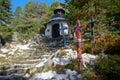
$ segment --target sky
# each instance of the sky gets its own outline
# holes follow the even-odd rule
[[[64,0],[11,0],[12,7],[10,8],[12,8],[12,12],[15,12],[15,10],[17,6],[21,6],[22,9],[24,9],[26,3],[30,1],[34,1],[45,2],[47,6],[48,4],[48,7],[51,3],[55,1],[64,2]]]

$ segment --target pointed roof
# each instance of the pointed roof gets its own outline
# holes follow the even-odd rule
[[[63,14],[65,13],[65,11],[62,7],[62,6],[59,5],[54,11],[54,13],[55,15],[49,20],[45,23],[45,25],[54,21],[65,21],[67,20],[63,17],[62,16],[62,15],[58,14],[57,13],[57,12],[61,12]]]
[[[63,8],[61,8],[63,7],[59,5],[54,11],[54,15],[55,14],[59,11],[61,11],[64,15],[65,11]]]

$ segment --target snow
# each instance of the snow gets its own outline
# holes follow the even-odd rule
[[[88,63],[95,60],[95,59],[99,56],[95,55],[85,53],[83,54],[82,55],[82,59],[84,63],[87,62]]]
[[[32,62],[40,61],[42,59],[30,59],[32,60],[28,59],[25,61]]]
[[[71,59],[77,59],[77,52],[76,52],[71,49],[66,49],[65,51],[67,52],[65,58],[54,57],[53,59],[54,65],[60,64],[61,65],[66,65],[71,63],[70,60]],[[85,62],[89,63],[95,60],[95,59],[99,56],[86,53],[83,53],[82,55],[82,59],[83,63],[87,63]]]
[[[77,55],[76,51],[75,51],[71,49],[67,49],[65,50],[67,53],[66,52],[67,56],[68,57],[74,59],[78,58],[77,57]]]
[[[47,79],[50,80],[48,79],[57,80],[76,80],[76,78],[81,78],[82,75],[77,73],[76,71],[72,71],[69,69],[67,69],[65,74],[58,74],[54,71],[50,71],[46,72],[38,73],[33,77],[29,80],[43,80]],[[71,63],[70,59],[77,59],[77,52],[72,50],[73,49],[66,49],[65,52],[66,50],[66,55],[63,57],[55,57],[52,59],[54,64],[55,67],[57,64],[62,65],[66,65]],[[90,54],[84,53],[82,55],[83,63],[87,63],[85,62],[90,63],[92,61],[93,61],[99,56]],[[44,66],[44,64],[47,60],[46,58],[46,61],[39,63],[36,67]],[[83,65],[87,68],[85,64]]]
[[[31,76],[29,74],[25,74],[24,77],[26,77],[26,78]]]
[[[7,53],[13,55],[15,54],[17,50],[21,51],[31,49],[29,47],[31,43],[32,45],[32,42],[30,42],[26,44],[17,44],[13,45],[15,44],[11,44],[10,43],[9,48],[5,48],[5,47],[0,49],[2,53]]]
[[[53,58],[54,65],[60,64],[61,65],[65,65],[70,64],[70,59],[66,58]]]
[[[0,54],[0,57],[6,57],[6,55],[2,54]]]
[[[45,64],[47,60],[44,61],[36,65],[35,67],[41,67],[45,65],[43,64]]]
[[[77,78],[81,78],[82,76],[83,75],[79,74],[75,71],[73,71],[69,69],[68,68],[65,72],[65,74],[57,74],[56,71],[51,71],[38,73],[29,80],[46,80],[44,79],[51,80],[76,80]],[[66,50],[66,54],[64,58],[62,57],[63,58],[58,57],[54,57],[53,59],[54,65],[58,65],[56,64],[62,65],[66,65],[71,63],[70,60],[71,59],[76,59],[77,57],[77,52],[72,50],[73,49],[66,49],[65,52]],[[86,63],[86,62],[89,63],[92,61],[94,61],[98,56],[97,55],[93,55],[85,53],[82,54],[83,63]],[[39,67],[42,65],[43,66],[45,62],[44,62],[40,64],[38,64],[38,68]],[[87,66],[85,64],[83,65]]]
[[[30,49],[29,47],[30,43],[24,45],[18,44],[16,47],[23,50]]]
[[[60,64],[61,65],[66,65],[71,63],[70,59],[76,59],[77,58],[77,54],[71,49],[67,49],[63,50],[67,53],[66,54],[64,57],[54,57],[53,59],[54,65]]]
[[[51,70],[47,72],[36,73],[33,77],[28,80],[46,80],[44,79],[51,80],[49,79],[56,80],[76,80],[77,78],[81,78],[82,75],[77,73],[76,71],[73,71],[69,69],[66,69],[64,74],[57,74],[56,71],[51,71]],[[64,50],[66,53],[67,54],[62,57],[55,56],[52,60],[54,64],[55,67],[57,64],[62,65],[66,65],[71,63],[71,59],[77,59],[77,52],[74,50],[70,49],[66,49]],[[26,43],[28,44],[22,44],[10,45],[10,49],[5,48],[1,48],[1,52],[4,53],[6,53],[14,55],[17,50],[23,50],[30,49],[29,47],[31,43]],[[90,54],[84,53],[83,52],[82,57],[83,63],[92,63],[90,62],[95,61],[95,59],[99,56]],[[45,65],[45,63],[49,60],[44,57],[48,56],[50,56],[45,54],[43,58],[40,60],[42,62],[35,64],[34,68],[35,67],[41,67]],[[6,55],[2,54],[0,54],[0,57],[6,57]],[[21,65],[28,66],[30,65],[27,64],[23,64]],[[20,65],[22,64],[13,64],[16,65]],[[26,76],[30,77],[29,76],[28,73]]]
[[[5,48],[1,48],[2,53],[8,53],[9,51],[9,50]]]
[[[79,74],[75,71],[71,71],[70,69],[67,69],[65,73],[66,74],[58,74],[54,71],[50,71],[41,73],[37,73],[35,76],[28,80],[46,80],[44,79],[51,80],[49,79],[56,80],[76,80],[76,78],[80,78],[81,76],[81,74]]]

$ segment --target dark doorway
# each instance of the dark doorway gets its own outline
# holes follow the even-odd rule
[[[55,23],[52,27],[52,38],[56,38],[60,36],[59,26],[58,22],[56,25]]]

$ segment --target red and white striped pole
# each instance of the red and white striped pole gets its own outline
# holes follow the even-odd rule
[[[76,41],[77,51],[77,55],[78,65],[78,69],[81,70],[82,66],[82,53],[81,40],[82,38],[81,33],[81,29],[82,27],[80,23],[80,20],[77,20],[77,23],[75,29],[75,33],[77,40]]]

